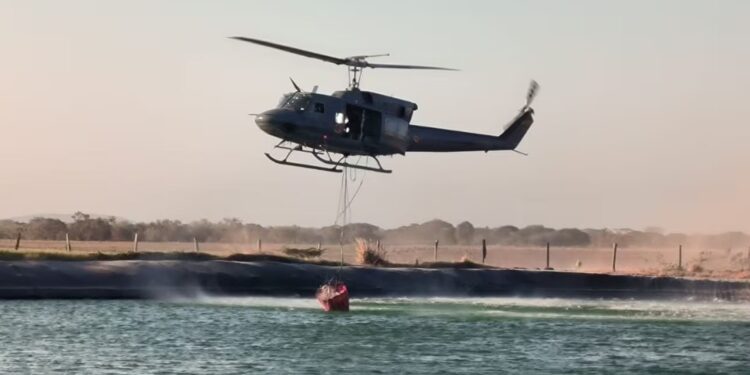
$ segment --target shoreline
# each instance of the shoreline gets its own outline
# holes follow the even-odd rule
[[[108,261],[0,261],[0,299],[152,299],[195,296],[203,294],[237,296],[290,296],[312,298],[319,285],[336,274],[339,267],[302,263],[289,263],[273,261],[253,261],[249,262],[222,260],[116,260]],[[449,296],[600,298],[677,299],[681,298],[737,300],[750,301],[750,282],[680,278],[674,277],[622,275],[492,268],[424,268],[408,267],[390,268],[346,266],[340,270],[340,277],[348,284],[352,297]]]

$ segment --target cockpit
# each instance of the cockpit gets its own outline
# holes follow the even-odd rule
[[[310,100],[310,95],[298,92],[294,93],[289,93],[282,96],[277,107],[278,108],[290,109],[298,111],[303,111],[309,106]]]

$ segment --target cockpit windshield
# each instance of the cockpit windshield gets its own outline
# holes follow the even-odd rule
[[[304,111],[307,107],[310,101],[310,96],[303,93],[296,92],[283,95],[277,107],[282,108]]]

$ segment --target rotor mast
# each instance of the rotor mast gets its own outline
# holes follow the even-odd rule
[[[355,90],[359,88],[364,68],[414,69],[427,70],[435,70],[456,71],[457,69],[427,66],[391,64],[382,64],[370,63],[366,60],[369,58],[390,56],[388,54],[366,55],[362,55],[340,58],[300,49],[293,47],[265,41],[257,39],[236,36],[229,38],[233,39],[256,44],[307,57],[329,62],[338,65],[345,65],[347,68],[349,90]]]
[[[360,84],[363,71],[362,68],[354,66],[348,66],[348,79],[349,85],[348,89],[353,90],[358,89]]]
[[[367,58],[384,57],[390,56],[390,54],[387,53],[383,54],[354,56],[344,58],[350,63],[347,66],[349,90],[354,90],[359,89],[359,87],[364,69],[363,68],[368,66]]]

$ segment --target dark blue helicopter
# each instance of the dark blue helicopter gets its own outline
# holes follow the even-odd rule
[[[480,134],[436,128],[410,124],[413,113],[419,107],[413,102],[358,89],[364,68],[455,70],[441,67],[369,63],[366,59],[385,55],[357,56],[338,58],[265,41],[243,37],[232,38],[348,67],[350,85],[347,90],[334,92],[331,96],[317,93],[317,86],[310,92],[305,92],[292,80],[296,91],[283,95],[277,107],[257,115],[255,122],[263,131],[282,140],[275,148],[287,150],[286,157],[278,158],[265,154],[272,161],[280,164],[339,173],[345,167],[387,173],[392,171],[383,168],[377,157],[383,155],[404,154],[408,152],[441,152],[515,150],[533,122],[534,111],[530,106],[539,86],[532,80],[528,93],[526,103],[511,124],[498,136]],[[314,165],[289,161],[289,157],[295,152],[309,153],[322,164]],[[348,162],[350,156],[362,156],[374,159],[377,167]]]

